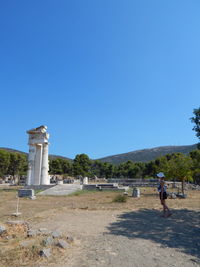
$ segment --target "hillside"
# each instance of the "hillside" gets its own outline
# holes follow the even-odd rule
[[[130,160],[136,162],[147,162],[155,159],[161,156],[168,154],[180,152],[180,153],[187,154],[197,148],[197,144],[193,145],[181,146],[167,146],[157,147],[149,149],[138,150],[126,153],[110,156],[98,159],[102,162],[109,162],[114,164],[118,164]]]

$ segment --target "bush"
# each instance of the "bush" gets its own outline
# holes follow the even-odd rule
[[[122,203],[126,202],[127,200],[127,196],[123,195],[120,195],[120,194],[116,196],[113,200],[113,202]]]

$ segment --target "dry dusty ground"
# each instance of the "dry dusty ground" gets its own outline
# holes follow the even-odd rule
[[[126,203],[113,203],[112,200],[119,193],[111,192],[93,192],[78,194],[71,196],[61,197],[39,196],[36,200],[20,199],[20,211],[22,215],[20,219],[30,222],[33,228],[45,227],[51,230],[59,229],[67,235],[72,235],[75,239],[75,244],[66,251],[56,253],[48,261],[35,258],[30,258],[29,264],[24,262],[24,254],[19,257],[10,257],[7,253],[7,258],[1,254],[0,266],[50,266],[61,267],[67,266],[71,267],[116,266],[132,267],[136,266],[141,267],[162,267],[169,266],[180,267],[200,266],[200,192],[196,191],[189,191],[187,199],[166,200],[172,210],[173,214],[170,218],[161,218],[160,215],[161,208],[157,194],[153,189],[142,189],[142,194],[140,199],[135,199],[129,196]],[[11,213],[15,211],[16,201],[16,191],[4,191],[0,190],[0,222],[4,222],[12,218]],[[4,265],[1,264],[5,258]]]

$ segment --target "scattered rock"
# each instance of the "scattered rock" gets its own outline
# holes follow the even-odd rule
[[[44,240],[43,241],[44,246],[49,246],[53,244],[54,240],[52,236],[49,236]]]
[[[62,237],[62,234],[58,231],[56,230],[52,232],[52,236],[53,238],[57,238]]]
[[[48,258],[51,256],[51,249],[49,248],[47,249],[43,249],[39,252],[40,256]]]
[[[172,199],[176,199],[176,194],[174,193],[172,193],[171,196]]]
[[[40,234],[45,235],[49,235],[51,232],[46,228],[41,228],[38,230]]]
[[[11,240],[13,238],[10,236],[5,236],[5,240]]]
[[[40,234],[38,230],[31,229],[27,231],[27,236],[29,237],[33,237],[38,235],[39,234]]]
[[[74,238],[70,236],[67,236],[67,240],[70,242],[73,242],[74,240]]]
[[[6,232],[6,227],[2,225],[0,225],[0,236],[1,234]]]
[[[30,246],[34,245],[35,241],[36,240],[24,240],[26,241],[21,241],[20,244],[20,246],[25,248]]]
[[[59,240],[58,241],[57,246],[58,246],[64,249],[69,248],[70,244],[69,246],[69,243],[61,239]]]

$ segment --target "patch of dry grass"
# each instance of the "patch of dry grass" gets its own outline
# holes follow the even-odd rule
[[[27,226],[25,225],[18,224],[14,225],[6,225],[6,232],[2,233],[0,237],[0,257],[1,261],[0,262],[0,266],[24,266],[25,263],[35,261],[38,257],[38,250],[34,247],[29,248],[31,247],[24,248],[20,246],[20,242],[25,240],[27,235]]]
[[[20,220],[37,221],[44,220],[43,212],[49,216],[55,212],[63,209],[77,209],[100,210],[114,210],[112,209],[121,210],[128,210],[144,208],[150,209],[155,208],[161,208],[159,197],[157,192],[155,188],[141,188],[141,197],[136,199],[131,197],[131,193],[127,198],[127,202],[121,203],[114,203],[113,200],[120,192],[110,192],[105,191],[89,192],[84,192],[84,194],[80,194],[68,196],[37,196],[37,200],[33,200],[20,198],[19,205],[19,211],[23,214],[20,216]],[[16,192],[10,191],[12,192],[4,191],[0,191],[0,221],[4,222],[13,218],[11,214],[16,211],[17,198],[16,197]],[[167,202],[170,207],[174,209],[179,209],[183,208],[192,209],[200,209],[200,191],[187,191],[188,198],[184,199],[167,199]]]
[[[21,198],[19,204],[20,204],[19,208],[21,213],[20,220],[28,221],[29,223],[45,221],[47,217],[49,218],[58,212],[67,212],[67,210],[96,210],[100,212],[103,210],[117,210],[121,211],[143,209],[162,209],[158,195],[158,194],[155,188],[141,188],[141,198],[135,198],[131,197],[131,191],[128,197],[126,197],[127,202],[121,202],[117,203],[112,200],[119,195],[119,192],[104,191],[79,193],[69,196],[37,196],[36,200],[25,199]],[[18,225],[14,228],[11,226],[8,227],[8,232],[0,237],[0,266],[37,266],[36,263],[45,262],[46,260],[38,256],[41,249],[43,237],[37,237],[36,241],[33,246],[27,247],[25,248],[20,246],[20,242],[27,239],[26,236],[26,230],[23,225]],[[16,191],[0,190],[0,224],[8,220],[13,220],[12,213],[15,212],[17,200],[16,195]],[[200,191],[187,191],[188,198],[184,199],[167,199],[167,204],[172,209],[181,209],[200,210]],[[63,251],[55,246],[52,252],[52,256],[48,263],[53,259],[54,255],[62,255]]]
[[[39,235],[31,238],[27,237],[27,229],[26,225],[20,225],[6,225],[6,232],[0,235],[0,267],[11,266],[38,266],[39,262],[43,265],[47,260],[46,258],[40,258],[40,252],[43,248],[47,248],[44,245],[44,240],[47,237],[43,235]],[[62,257],[64,250],[54,245],[57,243],[58,239],[54,239],[54,244],[51,248],[51,257],[49,261],[55,260],[55,257]],[[25,240],[31,243],[25,246],[21,245]],[[67,239],[65,237],[61,239]]]

